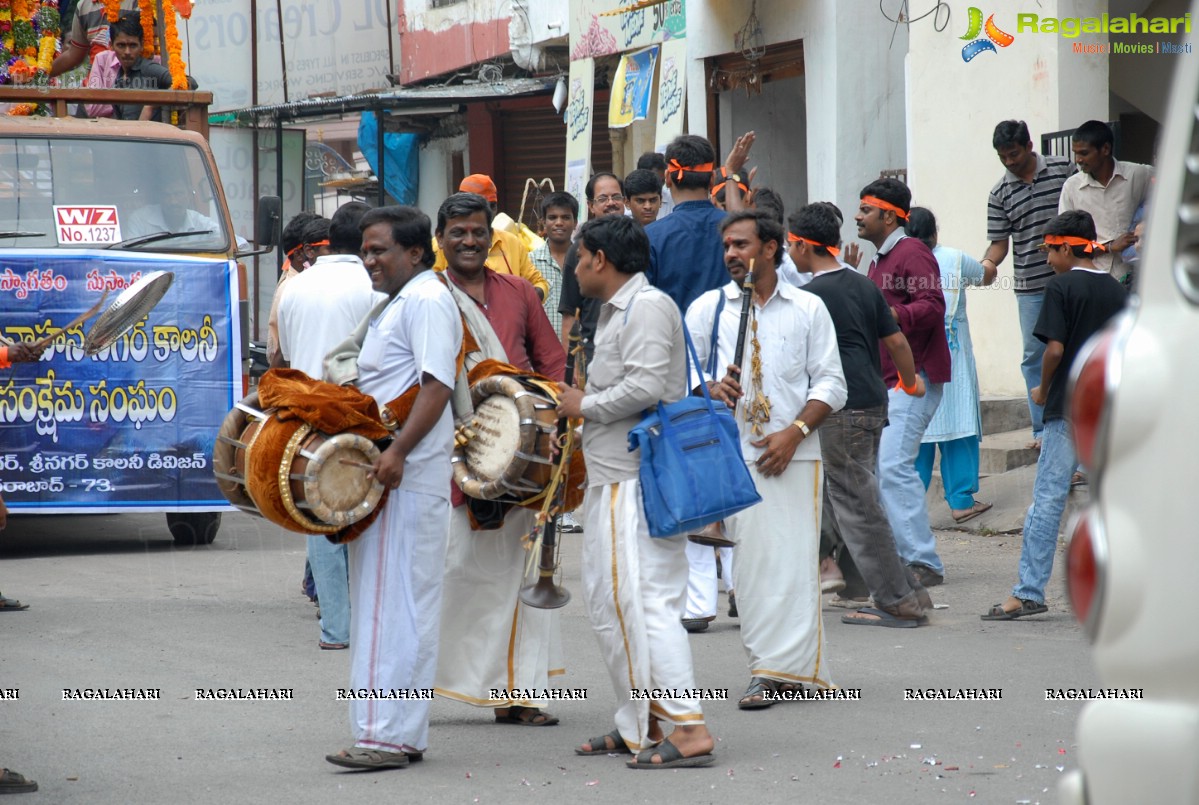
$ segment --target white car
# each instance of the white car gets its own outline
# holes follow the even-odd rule
[[[1191,584],[1199,567],[1199,364],[1199,173],[1199,60],[1179,57],[1172,97],[1160,144],[1155,187],[1133,303],[1087,346],[1074,365],[1070,406],[1078,455],[1090,472],[1092,503],[1073,522],[1067,557],[1067,582],[1072,605],[1093,644],[1093,655],[1104,692],[1126,695],[1142,689],[1144,698],[1091,700],[1081,713],[1077,727],[1080,768],[1061,779],[1059,801],[1072,805],[1199,804],[1199,625],[1194,617]]]

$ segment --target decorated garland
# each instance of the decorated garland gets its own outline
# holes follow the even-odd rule
[[[103,0],[103,4],[105,9],[107,19],[109,23],[114,23],[119,20],[120,12],[121,0]]]
[[[171,88],[177,90],[188,90],[188,83],[186,71],[186,65],[182,58],[182,45],[178,34],[176,16],[172,9],[165,12],[165,36],[168,53],[168,67],[172,80]]]
[[[155,13],[155,5],[154,0],[139,0],[139,5],[143,35],[143,56],[148,59],[152,59],[156,52],[154,38],[155,27],[154,23]]]

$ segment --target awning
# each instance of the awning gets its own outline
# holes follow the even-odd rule
[[[557,80],[556,76],[544,78],[514,78],[491,82],[477,82],[446,86],[428,86],[390,89],[352,95],[324,98],[311,98],[283,104],[250,107],[211,115],[209,119],[212,125],[231,124],[252,125],[267,121],[279,123],[307,118],[366,111],[376,111],[401,115],[426,113],[445,115],[447,106],[454,106],[473,101],[514,97],[552,92]]]

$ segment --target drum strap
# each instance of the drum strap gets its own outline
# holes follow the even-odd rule
[[[438,272],[438,277],[450,291],[459,310],[465,326],[473,337],[478,346],[478,350],[468,354],[465,361],[456,378],[451,403],[452,414],[456,420],[472,414],[474,409],[471,400],[468,372],[485,359],[491,359],[504,363],[508,362],[506,351],[490,323],[479,309],[474,300],[447,277],[444,272]]]

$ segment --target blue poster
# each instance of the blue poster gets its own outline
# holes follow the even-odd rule
[[[173,271],[173,284],[155,308],[113,345],[90,357],[83,350],[84,336],[94,317],[56,339],[37,363],[16,364],[0,372],[0,490],[10,510],[49,513],[73,513],[152,509],[203,511],[230,508],[215,483],[211,464],[213,443],[223,418],[240,396],[241,377],[236,265],[233,261],[84,250],[64,255],[53,250],[0,250],[0,333],[12,340],[34,340],[63,327],[93,306],[107,289],[107,307],[123,289],[150,271]]]

